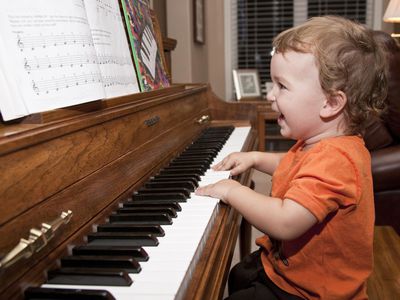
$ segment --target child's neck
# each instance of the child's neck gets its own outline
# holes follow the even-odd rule
[[[320,134],[314,136],[308,139],[304,140],[303,149],[303,150],[307,150],[311,148],[316,144],[322,140],[328,138],[336,137],[345,135],[344,131],[338,130],[333,130],[331,131],[327,131]]]

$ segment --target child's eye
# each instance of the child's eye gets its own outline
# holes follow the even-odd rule
[[[280,89],[286,89],[286,86],[279,82],[277,83],[279,88]]]

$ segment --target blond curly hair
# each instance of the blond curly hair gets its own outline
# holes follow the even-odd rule
[[[311,53],[315,56],[319,74],[320,83],[323,90],[328,96],[333,95],[338,91],[344,92],[347,97],[347,102],[344,108],[344,119],[347,127],[346,134],[363,134],[366,122],[371,115],[380,115],[384,110],[386,105],[385,101],[387,94],[387,64],[385,50],[376,40],[372,31],[363,25],[338,16],[324,16],[312,18],[300,25],[287,30],[281,33],[274,39],[273,44],[275,51],[282,53],[289,51],[293,51],[305,53]]]

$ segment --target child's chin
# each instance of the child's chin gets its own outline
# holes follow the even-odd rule
[[[291,139],[292,137],[289,130],[288,131],[288,127],[286,125],[282,123],[283,124],[279,124],[280,126],[280,134],[285,138]]]

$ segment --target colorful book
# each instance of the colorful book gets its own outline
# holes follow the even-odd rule
[[[162,56],[160,52],[161,47],[157,44],[157,40],[148,1],[142,0],[121,0],[122,7],[130,42],[131,49],[135,64],[138,80],[142,91],[149,91],[169,86],[170,85],[167,72],[163,63]]]

